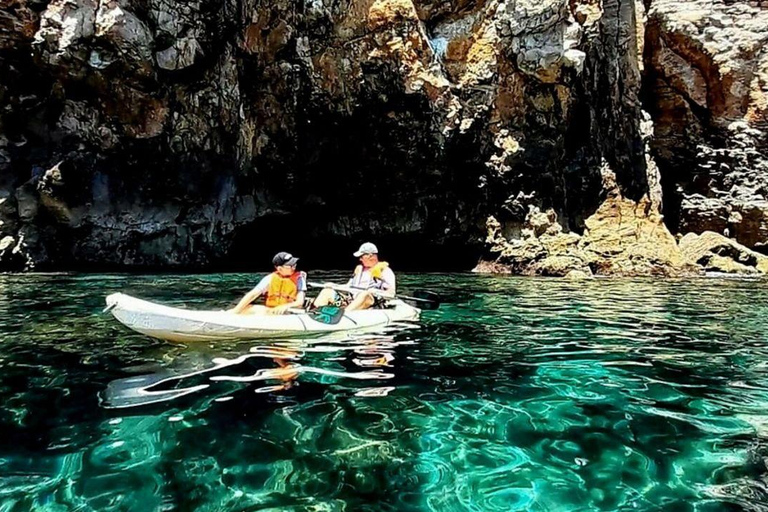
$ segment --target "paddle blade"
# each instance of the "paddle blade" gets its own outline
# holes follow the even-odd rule
[[[412,295],[416,298],[424,300],[427,300],[438,303],[442,302],[442,301],[438,293],[426,290],[416,290]]]
[[[339,323],[344,315],[344,309],[336,306],[322,306],[308,313],[311,319],[324,324],[333,325]]]
[[[435,310],[440,307],[441,299],[437,293],[425,290],[418,290],[414,292],[412,297],[406,296],[399,296],[403,301],[412,306],[424,310]]]
[[[399,298],[404,302],[409,305],[416,308],[423,310],[435,310],[439,308],[440,304],[439,302],[435,302],[428,300],[418,300],[414,298],[409,298],[401,296]]]

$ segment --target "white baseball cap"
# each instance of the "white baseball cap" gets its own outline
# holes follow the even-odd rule
[[[359,257],[365,254],[378,254],[378,250],[376,246],[372,243],[366,242],[359,247],[358,251],[353,254],[355,257]]]

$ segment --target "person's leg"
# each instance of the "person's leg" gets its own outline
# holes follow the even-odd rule
[[[323,288],[318,295],[313,304],[315,308],[316,307],[320,307],[328,305],[333,303],[336,299],[336,292],[332,289],[327,288]]]
[[[266,315],[268,312],[266,306],[260,305],[250,305],[243,310],[240,314],[243,315]]]
[[[360,310],[369,308],[373,305],[375,301],[372,293],[368,291],[360,292],[345,309],[348,311]]]
[[[240,313],[235,313],[235,308],[230,308],[226,311],[235,315],[262,315],[266,313],[266,307],[259,304],[251,304],[250,306],[246,306]]]

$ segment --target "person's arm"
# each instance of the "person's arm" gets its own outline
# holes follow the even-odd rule
[[[305,299],[307,290],[307,275],[305,272],[301,272],[300,276],[297,283],[298,292],[295,301],[292,302],[287,309],[296,308],[303,309]]]
[[[355,269],[353,273],[353,276],[348,280],[347,285],[349,287],[354,288],[358,286],[359,286],[359,279],[362,274],[364,270],[359,264]],[[356,281],[357,279],[357,283],[356,285]]]
[[[303,309],[304,300],[305,300],[306,293],[302,291],[297,293],[296,299],[292,303],[284,305],[285,309],[292,309],[294,308],[299,309]]]
[[[390,297],[394,297],[396,293],[396,279],[394,273],[390,268],[386,268],[382,273],[381,278],[383,285],[381,290],[383,295]]]
[[[243,312],[248,306],[266,291],[269,281],[270,276],[267,276],[261,280],[258,285],[246,294],[231,311],[232,313],[239,314]]]

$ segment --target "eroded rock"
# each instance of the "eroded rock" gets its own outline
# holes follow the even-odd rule
[[[654,153],[666,178],[666,213],[672,228],[684,233],[691,231],[699,233],[709,230],[727,234],[750,248],[765,250],[768,183],[768,80],[768,58],[764,51],[768,41],[768,10],[757,2],[728,2],[705,0],[681,3],[670,0],[653,0],[649,11],[645,59],[649,100],[653,107],[655,124]]]
[[[764,274],[768,273],[768,256],[755,252],[740,244],[717,233],[706,231],[699,235],[694,233],[687,233],[680,241],[680,249],[684,258],[689,262],[699,265],[709,272],[736,273],[759,273]]]
[[[717,230],[759,251],[766,247],[766,93],[764,9],[743,3],[653,1],[646,6],[635,0],[493,0],[445,2],[426,0],[321,0],[301,5],[286,1],[52,0],[44,4],[12,0],[0,4],[0,74],[6,78],[0,85],[0,186],[7,192],[1,233],[26,264],[60,269],[76,264],[211,266],[248,254],[246,241],[273,233],[273,225],[288,222],[308,248],[330,238],[382,237],[404,250],[414,241],[435,247],[450,243],[481,252],[483,221],[489,219],[492,268],[532,274],[563,275],[676,273],[688,272],[665,222],[675,231]],[[648,114],[642,110],[641,96],[650,97]],[[641,95],[641,68],[647,90]]]

